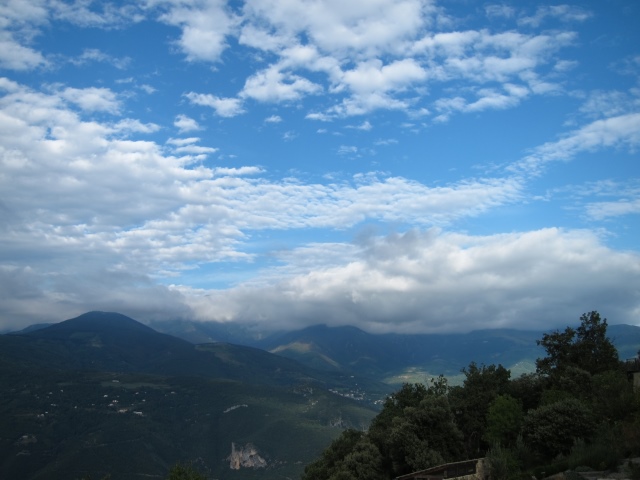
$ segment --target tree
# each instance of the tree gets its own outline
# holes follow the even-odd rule
[[[205,476],[197,471],[191,464],[184,464],[178,463],[171,468],[167,480],[207,480]]]
[[[384,465],[385,471],[391,471],[393,468],[390,463],[389,444],[388,433],[390,432],[394,418],[403,416],[406,408],[419,406],[421,401],[428,395],[428,390],[423,384],[417,383],[404,383],[400,390],[389,395],[385,401],[382,410],[372,421],[369,431],[369,435],[374,444],[378,447],[384,460]]]
[[[573,398],[568,398],[549,405],[542,406],[527,413],[524,419],[522,431],[525,443],[548,460],[560,454],[567,454],[571,449],[577,439],[588,440],[595,430],[595,423],[593,419],[591,410],[582,402]]]
[[[486,428],[487,414],[489,407],[498,394],[508,394],[509,386],[510,372],[501,365],[478,366],[474,361],[468,367],[462,370],[466,377],[462,386],[452,388],[449,396],[451,400],[452,408],[455,413],[456,423],[463,432],[466,439],[466,452],[469,457],[475,457],[481,455],[489,445],[483,441],[483,436]]]
[[[597,417],[611,424],[617,423],[633,416],[638,410],[638,395],[634,393],[632,384],[627,378],[624,372],[620,371],[609,371],[592,376],[592,383],[593,387],[592,402],[592,407]]]
[[[393,477],[460,459],[463,452],[463,435],[456,425],[447,397],[441,396],[427,395],[417,407],[407,407],[401,416],[394,417],[391,428],[387,430],[385,435],[377,438],[384,438],[385,450],[388,454],[392,468],[388,473]]]
[[[590,373],[591,375],[617,369],[619,365],[619,361],[616,348],[606,336],[607,320],[601,319],[597,310],[583,314],[580,318],[581,324],[576,330],[568,326],[564,332],[557,331],[544,335],[536,344],[543,346],[547,354],[545,358],[536,360],[537,371],[542,374],[550,376],[556,375],[569,367],[580,368]]]
[[[530,373],[528,374],[524,374],[511,380],[509,385],[508,392],[511,396],[517,399],[522,405],[524,412],[538,407],[545,387],[546,379],[537,373]]]
[[[363,436],[356,444],[351,453],[347,455],[342,463],[340,472],[342,475],[347,474],[353,478],[359,480],[383,480],[387,477],[382,473],[382,464],[380,452],[367,436]],[[342,477],[336,477],[337,480]]]
[[[372,443],[378,448],[382,460],[381,467],[387,478],[393,477],[449,461],[459,460],[463,450],[463,437],[455,423],[448,396],[448,386],[444,377],[437,377],[428,388],[421,384],[406,384],[398,391],[388,397],[381,412],[372,422],[368,435]]]
[[[509,395],[498,395],[490,405],[487,416],[487,427],[485,433],[485,440],[492,444],[507,447],[515,444],[520,430],[524,414],[523,415],[522,406],[519,401]]]
[[[378,428],[383,429],[389,426],[393,417],[402,415],[403,410],[407,407],[417,407],[423,399],[428,395],[428,389],[422,383],[404,383],[399,391],[393,393],[387,397],[380,412],[373,421],[372,426],[373,429]]]
[[[354,451],[358,442],[364,437],[365,433],[357,430],[349,429],[342,432],[340,436],[331,443],[323,452],[320,458],[307,466],[302,476],[302,480],[326,480],[339,473],[342,469],[342,464],[345,458]]]
[[[301,480],[382,480],[443,463],[461,459],[463,450],[463,436],[455,423],[447,394],[448,386],[445,378],[441,376],[431,382],[430,388],[420,384],[407,384],[387,398],[381,411],[372,422],[368,433],[351,430],[345,431],[325,450],[320,458],[306,467]]]
[[[382,462],[380,452],[365,433],[354,430],[346,430],[325,450],[320,458],[305,468],[302,480],[383,480],[387,477],[382,473]]]

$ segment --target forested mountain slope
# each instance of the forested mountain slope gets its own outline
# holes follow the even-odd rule
[[[92,311],[77,318],[20,335],[0,335],[0,478],[49,479],[101,478],[108,473],[121,480],[147,476],[163,478],[175,462],[198,461],[201,468],[216,478],[268,479],[276,476],[295,477],[343,428],[366,428],[375,414],[372,404],[390,391],[387,386],[337,373],[315,371],[294,361],[258,349],[227,344],[196,345],[156,331],[123,315]],[[231,461],[233,447],[237,452],[256,451],[252,461],[244,464]]]

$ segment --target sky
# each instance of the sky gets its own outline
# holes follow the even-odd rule
[[[582,313],[597,310],[612,323],[640,324],[640,1],[626,0],[576,2],[428,0],[142,0],[113,2],[85,0],[1,0],[0,9],[0,331],[67,319],[91,310],[117,311],[144,322],[177,319],[241,323],[264,330],[302,328],[313,324],[354,325],[370,332],[431,333],[497,328],[545,330],[577,323]]]

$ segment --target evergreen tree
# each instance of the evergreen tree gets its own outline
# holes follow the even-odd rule
[[[537,372],[552,377],[571,367],[578,368],[594,374],[617,369],[619,365],[618,353],[615,347],[606,335],[607,325],[607,320],[601,318],[597,310],[583,314],[580,318],[581,324],[576,330],[568,326],[563,332],[557,331],[544,335],[537,343],[545,348],[547,356],[536,361]]]
[[[466,375],[462,386],[451,388],[450,398],[457,424],[464,434],[466,445],[466,455],[471,458],[482,456],[490,444],[484,442],[484,434],[486,429],[487,415],[490,405],[498,395],[508,393],[509,387],[510,372],[501,365],[478,366],[475,362],[471,362],[469,366],[461,371]]]
[[[500,445],[506,447],[514,445],[520,432],[523,418],[522,404],[510,395],[498,395],[490,405],[487,416],[487,427],[485,433],[485,440],[492,445]]]

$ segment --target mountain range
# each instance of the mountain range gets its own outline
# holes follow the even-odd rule
[[[177,321],[145,325],[119,313],[92,312],[55,324],[34,325],[22,331],[0,336],[0,478],[47,479],[101,478],[109,473],[114,478],[164,478],[172,463],[189,461],[213,478],[240,479],[298,478],[304,467],[344,428],[366,428],[384,398],[402,382],[423,381],[443,373],[453,384],[462,380],[461,370],[473,361],[479,364],[502,364],[515,375],[535,369],[535,360],[543,353],[536,343],[544,332],[508,330],[488,330],[457,334],[421,335],[371,334],[351,326],[337,327],[318,325],[292,332],[278,332],[267,335],[239,325]],[[635,356],[640,347],[640,326],[610,325],[607,331],[622,359]]]
[[[258,348],[289,358],[319,370],[350,372],[379,380],[394,385],[398,385],[408,381],[421,381],[442,374],[455,383],[462,380],[461,369],[469,365],[472,361],[478,364],[500,364],[511,370],[513,376],[535,371],[535,360],[545,353],[535,342],[546,332],[508,329],[497,329],[445,334],[372,334],[352,326],[330,327],[321,324],[290,332],[277,332],[269,335],[259,334],[256,330],[232,324],[206,323],[178,321],[173,322],[159,322],[152,324],[154,328],[194,343],[217,341],[228,341]],[[640,347],[640,327],[619,324],[608,326],[608,335],[618,350],[621,359],[635,357]]]
[[[164,478],[171,464],[182,461],[197,461],[202,469],[215,478],[267,479],[299,476],[305,464],[314,459],[343,428],[365,428],[376,413],[375,404],[392,390],[388,385],[344,373],[314,370],[290,359],[251,347],[220,343],[196,345],[156,330],[118,313],[92,312],[60,323],[0,337],[0,478],[47,479],[101,478],[109,473],[113,478]]]

